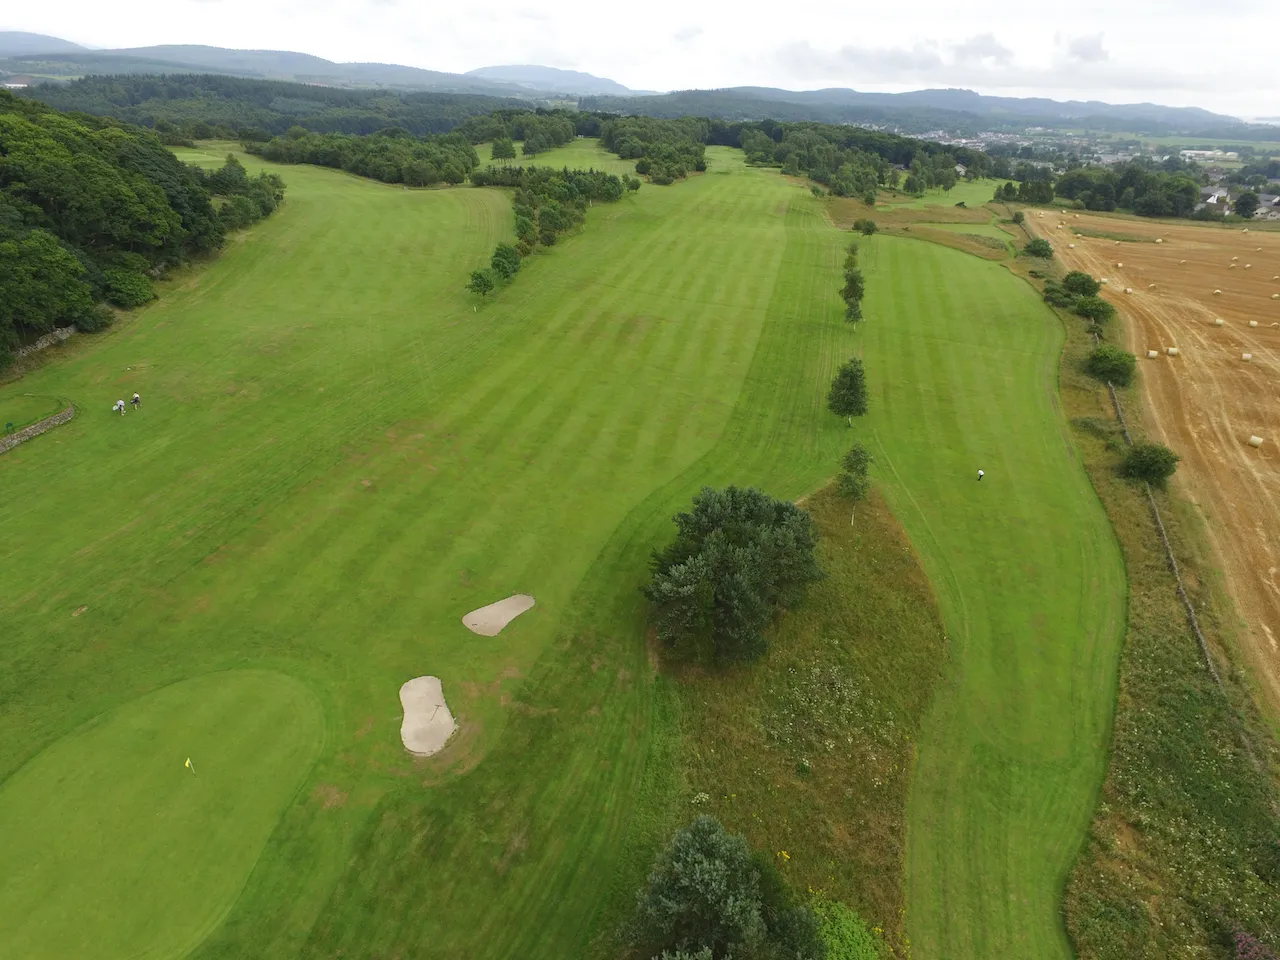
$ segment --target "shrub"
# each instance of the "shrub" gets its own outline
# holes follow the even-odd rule
[[[1036,238],[1028,243],[1024,249],[1024,254],[1034,257],[1047,259],[1053,256],[1052,248],[1048,241],[1042,238]]]
[[[105,298],[109,303],[122,308],[128,309],[144,305],[156,297],[150,278],[138,273],[124,268],[110,267],[103,270],[105,281]]]
[[[1121,465],[1121,474],[1129,478],[1145,481],[1157,487],[1163,487],[1168,478],[1174,474],[1180,457],[1162,444],[1136,444],[1128,449]]]
[[[1078,315],[1100,324],[1114,317],[1116,311],[1113,305],[1099,296],[1084,296],[1077,299],[1072,307],[1073,311]]]
[[[824,960],[826,952],[815,916],[806,908],[797,906],[775,871],[765,872],[742,836],[728,833],[716,819],[703,815],[677,833],[659,861],[639,897],[628,938],[642,957],[776,957],[791,960]]]
[[[111,309],[104,304],[96,304],[83,314],[75,319],[74,326],[79,332],[86,333],[97,332],[107,328],[114,322],[115,316]]]
[[[1012,223],[1019,225],[1025,222],[1025,215],[1023,211],[1015,211],[1012,215]]]
[[[1062,287],[1076,296],[1095,296],[1101,291],[1101,284],[1088,274],[1078,271],[1071,271],[1062,279]]]
[[[826,946],[828,960],[880,960],[881,954],[874,936],[865,923],[853,910],[841,903],[831,901],[819,896],[814,903],[813,910],[819,921],[820,934]]]
[[[1077,298],[1056,281],[1046,279],[1043,295],[1044,300],[1051,305],[1063,308],[1071,308],[1076,304]]]
[[[875,220],[863,218],[855,220],[852,226],[852,229],[868,236],[875,234],[878,228]]]
[[[809,584],[823,575],[815,559],[817,537],[810,516],[792,503],[776,500],[757,490],[729,487],[721,491],[706,487],[694,498],[692,511],[676,515],[677,537],[664,551],[654,553],[651,562],[652,580],[643,592],[653,604],[653,618],[660,639],[668,645],[687,644],[696,655],[705,655],[718,662],[753,659],[765,651],[763,631],[781,605],[791,605],[802,599]]]
[[[1085,368],[1088,373],[1101,381],[1110,382],[1119,386],[1128,386],[1132,381],[1136,367],[1136,359],[1135,355],[1111,345],[1101,345],[1090,354],[1085,363]]]

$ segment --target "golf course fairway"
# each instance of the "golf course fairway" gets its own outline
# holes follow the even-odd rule
[[[949,249],[883,236],[862,242],[867,322],[855,328],[842,320],[840,269],[849,235],[833,229],[809,191],[725,148],[709,148],[709,173],[591,207],[584,230],[527,259],[514,280],[483,300],[462,286],[513,228],[509,191],[471,188],[404,190],[313,167],[272,167],[287,181],[287,201],[270,219],[234,236],[217,260],[177,275],[159,299],[102,336],[74,338],[53,360],[0,389],[0,411],[30,393],[75,402],[75,420],[0,457],[0,623],[0,819],[22,810],[33,836],[0,841],[0,857],[38,860],[45,888],[79,889],[51,831],[91,838],[103,813],[93,801],[64,806],[55,829],[34,803],[64,782],[74,798],[89,787],[124,818],[151,810],[145,783],[187,820],[134,847],[107,847],[92,879],[213,872],[162,891],[188,915],[162,919],[142,896],[114,901],[95,942],[72,946],[79,958],[391,957],[550,960],[591,955],[629,835],[650,811],[642,791],[658,711],[641,592],[649,556],[700,487],[733,483],[796,499],[826,483],[854,438],[873,446],[875,472],[932,576],[952,638],[950,673],[920,747],[910,824],[908,929],[918,958],[1066,957],[1058,897],[1102,775],[1124,601],[1120,557],[1053,405],[1061,327],[1031,290],[1002,268]],[[167,732],[147,757],[144,724],[189,684],[269,684],[274,676],[299,706],[258,757],[244,756],[263,797],[213,810],[190,799],[207,765]],[[423,761],[400,743],[400,685],[423,675],[438,676],[459,727],[443,751]],[[851,429],[825,405],[836,366],[864,352],[873,412]],[[69,949],[0,873],[0,931],[23,930],[30,957]],[[470,633],[461,616],[517,592],[537,603],[494,638]],[[225,749],[238,757],[257,715],[246,706]],[[229,853],[210,844],[243,818],[246,837]],[[138,391],[143,409],[113,416],[109,405]],[[592,156],[592,144],[574,143],[565,158]],[[64,923],[69,900],[48,899]]]
[[[1060,907],[1061,891],[1092,815],[1105,766],[1125,611],[1125,573],[1115,536],[1070,443],[1056,400],[1057,364],[1063,336],[1061,324],[1030,288],[1002,267],[945,247],[880,236],[862,244],[868,291],[861,333],[872,392],[870,413],[857,432],[873,440],[880,482],[920,554],[938,595],[951,646],[951,662],[921,737],[909,808],[907,882],[907,930],[914,956],[966,960],[1012,957],[1070,958]]]

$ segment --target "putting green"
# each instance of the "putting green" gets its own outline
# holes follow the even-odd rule
[[[28,960],[104,960],[182,957],[222,920],[235,901],[269,837],[324,743],[324,722],[318,702],[304,685],[280,673],[258,670],[237,670],[205,675],[166,687],[127,703],[50,745],[0,787],[0,924],[6,956]],[[183,765],[190,756],[195,773]]]
[[[1105,764],[1125,609],[1125,573],[1115,537],[1070,443],[1057,405],[1056,374],[1063,333],[1060,322],[1027,286],[1002,267],[935,244],[880,236],[863,245],[868,292],[861,331],[872,390],[871,412],[858,432],[874,439],[878,476],[921,556],[937,592],[952,647],[948,674],[922,733],[909,808],[907,930],[915,956],[953,960],[984,960],[994,957],[1070,958],[1060,911],[1060,893],[1093,811]]]

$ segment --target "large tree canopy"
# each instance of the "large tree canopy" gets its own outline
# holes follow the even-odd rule
[[[763,632],[779,608],[800,601],[809,584],[823,575],[815,557],[817,535],[809,515],[791,502],[775,500],[759,490],[731,487],[721,490],[705,487],[694,499],[692,511],[676,514],[677,538],[665,550],[653,553],[652,578],[644,593],[654,604],[654,618],[659,636],[668,645],[685,645],[694,654],[721,662],[757,658],[766,648]]]

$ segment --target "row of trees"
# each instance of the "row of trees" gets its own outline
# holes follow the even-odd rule
[[[520,259],[529,255],[539,246],[553,246],[559,235],[583,222],[588,206],[595,202],[617,202],[625,193],[639,189],[640,181],[630,177],[621,178],[605,172],[504,165],[473,171],[470,179],[475,186],[514,187],[513,209],[517,241],[515,245],[499,244],[488,267],[474,271],[466,287],[483,296],[494,290],[499,283],[513,278],[519,269]]]
[[[478,156],[466,136],[456,133],[417,138],[396,129],[369,136],[309,133],[297,126],[284,135],[261,144],[247,144],[248,151],[269,161],[290,164],[304,163],[334,168],[388,183],[402,183],[409,186],[420,187],[441,183],[461,184],[478,165]]]
[[[89,332],[109,324],[112,315],[103,304],[129,308],[153,298],[152,280],[169,266],[219,249],[227,232],[270,214],[283,199],[284,185],[273,175],[250,177],[234,160],[211,174],[179,162],[150,131],[88,116],[69,117],[42,104],[0,92],[0,364],[6,362],[17,342],[68,324]]]
[[[1099,332],[1102,325],[1114,317],[1116,312],[1114,306],[1100,296],[1101,283],[1086,273],[1079,271],[1070,271],[1061,282],[1046,280],[1043,293],[1045,301],[1054,306],[1070,310],[1077,315],[1090,321]]]

